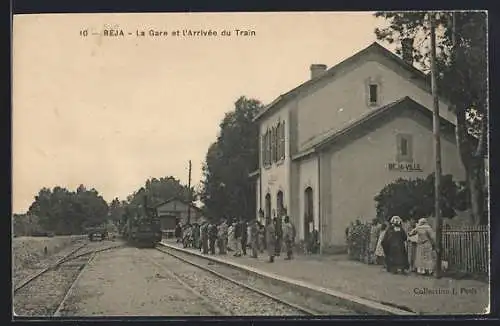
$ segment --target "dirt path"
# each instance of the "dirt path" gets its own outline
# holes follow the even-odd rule
[[[72,295],[68,298],[66,307],[62,312],[62,316],[159,316],[218,315],[217,311],[186,288],[162,269],[146,258],[140,249],[126,247],[120,249],[98,254],[92,263],[86,269],[76,285]]]

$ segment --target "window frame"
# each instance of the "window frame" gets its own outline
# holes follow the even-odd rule
[[[399,162],[413,162],[413,137],[411,134],[405,133],[398,133],[396,136],[397,150],[396,157],[396,161]],[[405,154],[402,153],[402,140],[406,141],[406,147],[407,153]]]
[[[368,85],[368,101],[370,105],[377,105],[379,102],[379,86],[378,84],[374,82],[370,82]],[[372,101],[372,95],[374,95],[376,101]],[[374,90],[374,94],[372,92],[372,90]]]

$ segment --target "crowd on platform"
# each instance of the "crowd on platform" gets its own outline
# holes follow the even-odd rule
[[[289,217],[285,215],[283,219],[281,218],[266,219],[266,226],[255,219],[248,221],[242,218],[238,219],[223,218],[218,221],[209,221],[205,220],[200,223],[186,223],[185,225],[177,224],[175,231],[175,235],[177,243],[182,243],[184,248],[190,247],[198,249],[204,254],[220,254],[224,255],[230,252],[236,257],[240,257],[247,254],[247,250],[250,250],[252,258],[257,258],[259,254],[263,254],[266,250],[269,258],[269,262],[274,262],[274,257],[279,256],[284,248],[286,255],[285,259],[289,260],[293,258],[293,246],[295,242],[295,227],[290,221]]]
[[[404,225],[400,216],[393,216],[388,223],[381,223],[376,219],[373,220],[371,225],[364,225],[358,220],[350,225],[346,230],[346,238],[348,245],[348,253],[350,257],[370,264],[378,264],[383,265],[388,272],[397,273],[415,272],[419,274],[430,275],[434,273],[436,256],[435,251],[435,233],[425,217]]]

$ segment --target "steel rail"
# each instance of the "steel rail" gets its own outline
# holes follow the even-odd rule
[[[68,258],[63,261],[63,263],[80,258],[81,257],[91,254],[95,252],[95,253],[118,248],[123,247],[126,245],[124,244],[120,244],[118,245],[112,246],[110,247],[93,250],[71,257]]]
[[[32,275],[20,282],[21,283],[14,287],[14,294],[39,277],[49,271],[57,267],[66,261],[70,257],[80,250],[88,245],[88,243],[84,243],[84,244],[71,251],[71,252],[61,258],[53,264],[50,265],[44,268],[33,275]]]
[[[159,268],[163,270],[189,291],[206,303],[218,312],[221,316],[228,315],[233,315],[231,311],[226,310],[213,302],[209,300],[199,292],[185,282],[175,273],[156,261],[150,257],[146,255],[147,259],[152,263]]]
[[[86,253],[86,255],[90,255],[89,259],[86,262],[82,263],[80,269],[76,278],[75,278],[66,292],[65,295],[59,304],[53,315],[54,317],[58,317],[61,316],[61,311],[63,308],[67,300],[73,292],[74,289],[77,283],[84,271],[87,266],[92,262],[98,252],[97,250],[92,252]],[[100,250],[103,251],[105,250]]]
[[[90,254],[97,253],[108,250],[119,248],[123,246],[123,244],[106,248],[98,249],[83,253],[76,256],[71,257],[73,255],[88,244],[88,242],[82,246],[74,250],[70,253],[57,261],[57,262],[43,269],[22,282],[22,284],[18,285],[14,290],[14,294],[39,277],[47,272],[56,268],[65,263],[79,258]]]
[[[289,302],[274,295],[261,290],[246,284],[227,276],[220,273],[207,267],[194,262],[187,259],[179,256],[171,252],[155,247],[155,249],[163,253],[167,254],[193,266],[194,266],[210,273],[218,277],[223,279],[254,292],[271,299],[277,302],[285,305],[302,312],[308,315],[320,315],[319,313],[304,307],[302,307],[293,303]]]

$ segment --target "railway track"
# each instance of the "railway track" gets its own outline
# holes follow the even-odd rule
[[[79,246],[65,255],[54,263],[42,269],[30,276],[23,280],[18,284],[14,287],[14,294],[15,294],[20,290],[35,280],[39,277],[46,273],[50,270],[56,268],[62,264],[71,257],[84,248],[89,244],[87,243],[82,244],[84,245]]]
[[[309,316],[320,315],[322,313],[300,304],[292,302],[282,297],[264,290],[260,287],[250,285],[249,282],[242,281],[228,275],[228,273],[222,273],[208,266],[214,266],[209,262],[207,266],[195,261],[200,261],[200,258],[187,258],[168,249],[157,247],[154,249],[178,260],[179,261],[202,270],[224,281],[235,285],[240,288],[244,289],[253,293],[259,297],[263,297],[275,303],[276,305],[285,307],[286,313],[288,315],[296,315]],[[197,292],[193,287],[182,280],[183,275],[175,275],[186,287],[190,287],[192,291]],[[222,315],[234,315],[236,314],[227,309],[219,309]],[[169,273],[177,274],[171,270],[173,266],[166,267],[165,268],[170,270]],[[197,293],[202,297],[206,298],[207,297]]]
[[[88,250],[83,250],[89,247],[89,243],[85,243],[59,259],[53,264],[43,269],[26,279],[14,288],[14,308],[16,316],[60,316],[61,312],[64,307],[64,303],[71,293],[75,285],[82,274],[85,268],[94,258],[97,253],[121,247],[122,244],[100,248],[96,248]]]

